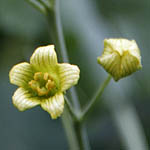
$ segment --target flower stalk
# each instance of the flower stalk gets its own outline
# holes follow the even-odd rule
[[[65,97],[65,101],[68,109],[70,113],[74,119],[74,120],[78,122],[79,120],[80,122],[80,113],[76,112],[70,101],[66,95]]]
[[[82,121],[83,122],[87,117],[89,113],[92,109],[93,107],[99,99],[104,91],[104,90],[107,86],[111,80],[112,78],[111,74],[110,76],[109,74],[108,76],[104,82],[103,81],[103,85],[102,83],[99,88],[98,89],[98,90],[92,99],[91,101],[90,99],[90,101],[85,107],[82,112],[80,117],[80,121]]]

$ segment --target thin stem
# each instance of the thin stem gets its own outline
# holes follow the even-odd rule
[[[80,150],[90,150],[90,146],[88,141],[89,141],[87,134],[86,129],[84,124],[80,122],[75,122],[75,130],[78,138]]]
[[[52,36],[51,37],[55,43],[57,51],[59,51],[60,54],[63,62],[69,62],[69,60],[67,52],[64,38],[63,33],[61,21],[59,9],[59,2],[60,2],[59,0],[55,0],[54,3],[54,8],[52,9],[47,10],[49,11],[48,16],[48,20],[51,27],[50,26],[50,31]],[[80,106],[78,101],[78,97],[76,93],[76,91],[74,87],[73,87],[69,90],[70,94],[71,98],[72,98],[74,107],[75,107],[76,111],[79,111],[80,110]]]
[[[88,114],[99,99],[103,92],[105,88],[106,88],[110,81],[112,77],[110,76],[112,75],[108,75],[108,76],[105,81],[104,81],[102,85],[101,84],[98,90],[92,99],[86,106],[82,112],[80,118],[81,122],[82,121],[86,118]]]
[[[69,107],[65,107],[65,109],[63,115],[62,120],[68,139],[69,145],[71,150],[88,150],[89,148],[88,140],[85,132],[85,128],[83,127],[81,127],[81,123],[76,120],[68,111],[68,108],[69,108],[73,115],[74,113],[73,108],[68,105]],[[69,61],[65,44],[65,39],[64,41],[63,33],[60,16],[59,9],[59,0],[55,0],[54,3],[54,8],[52,9],[48,9],[48,19],[50,26],[51,38],[52,38],[57,50],[59,50],[61,57],[64,62],[69,62]],[[73,100],[74,108],[76,112],[80,112],[80,106],[78,100],[77,94],[76,93],[75,88],[72,88],[72,90],[70,90],[70,94]],[[69,134],[72,133],[71,135]]]
[[[42,4],[38,1],[34,0],[25,0],[32,5],[32,6],[38,10],[43,14],[46,15],[46,10]]]
[[[76,137],[76,132],[74,126],[74,122],[69,112],[68,107],[65,107],[62,117],[62,121],[64,128],[67,138],[69,145],[69,149],[72,150],[80,150],[79,148],[79,144],[78,140],[79,142],[77,135]]]
[[[76,111],[75,113],[75,111],[67,96],[65,94],[64,98],[65,96],[65,101],[68,107],[69,112],[71,113],[74,118],[75,121],[78,121],[79,119],[79,115],[78,115]]]
[[[41,3],[43,6],[44,7],[46,8],[44,9],[49,9],[49,5],[48,7],[47,4],[42,0],[38,0],[40,4]]]

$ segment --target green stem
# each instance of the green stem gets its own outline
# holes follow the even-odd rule
[[[72,150],[80,150],[79,147],[79,142],[77,141],[79,141],[77,136],[76,135],[75,129],[74,126],[74,122],[69,112],[67,106],[64,110],[62,117],[62,121],[64,128],[67,138],[69,145],[69,149]]]
[[[75,112],[75,110],[69,100],[67,96],[65,94],[64,98],[65,96],[65,101],[67,105],[68,109],[72,116],[73,118],[74,116],[74,120],[77,121],[79,120],[79,116],[77,112]]]
[[[46,15],[46,11],[43,5],[39,2],[35,0],[26,0],[27,2],[31,4],[31,5],[42,13],[42,14]]]
[[[88,138],[85,126],[83,123],[79,122],[75,122],[75,130],[78,138],[80,150],[90,150],[90,147]]]
[[[63,62],[69,62],[69,60],[66,48],[65,41],[63,36],[63,32],[62,28],[60,15],[59,8],[59,0],[55,0],[53,9],[49,9],[48,11],[49,11],[47,18],[48,16],[48,20],[50,25],[50,29],[51,37],[55,44],[57,51],[59,51],[61,58]],[[78,101],[78,97],[76,93],[76,91],[74,87],[73,86],[70,90],[70,94],[73,101],[73,104],[77,112],[78,111],[80,110],[80,106]]]
[[[68,108],[66,106],[63,115],[62,120],[68,139],[69,145],[71,150],[88,150],[89,148],[88,140],[85,131],[85,127],[82,126],[80,122],[79,122],[69,113]],[[50,29],[51,37],[55,45],[57,50],[59,51],[61,55],[62,61],[66,62],[70,62],[69,61],[65,44],[65,39],[64,41],[63,33],[60,16],[59,9],[59,0],[55,0],[53,9],[48,9],[48,20],[50,25]],[[76,93],[75,88],[73,88],[70,90],[70,94],[73,100],[73,101],[75,112],[80,112],[80,106],[78,100],[77,94]]]
[[[105,81],[104,81],[102,85],[101,84],[98,90],[92,99],[86,106],[83,110],[80,117],[80,121],[81,121],[85,120],[88,115],[88,114],[92,109],[93,107],[99,99],[103,92],[105,88],[106,88],[110,81],[112,77],[110,76],[112,75],[108,75],[108,76]]]

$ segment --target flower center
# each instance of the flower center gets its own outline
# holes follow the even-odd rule
[[[57,88],[53,79],[48,73],[36,72],[34,75],[34,80],[32,80],[28,83],[32,90],[39,96],[51,96],[55,94]]]

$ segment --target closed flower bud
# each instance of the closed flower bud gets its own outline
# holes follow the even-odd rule
[[[135,41],[134,40],[120,39],[105,39],[104,42],[104,49],[102,55],[103,56],[98,57],[98,63],[103,66],[104,69],[110,74],[111,74],[115,81],[117,81],[122,78],[127,76],[138,70],[142,68],[141,61],[140,51]]]

